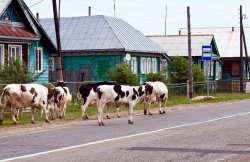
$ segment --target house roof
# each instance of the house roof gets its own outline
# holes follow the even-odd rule
[[[105,16],[100,15],[98,16],[72,17],[66,17],[60,18],[60,27],[61,41],[62,51],[92,51],[109,50],[113,50],[131,52],[136,52],[159,53],[166,53],[161,47],[154,42],[149,39],[139,31],[134,28],[130,25],[121,19]],[[40,23],[53,41],[55,44],[56,40],[55,29],[54,24],[54,20],[50,18],[41,19]]]
[[[8,30],[18,30],[11,33],[13,34],[17,34],[16,37],[26,39],[26,36],[30,36],[27,38],[31,39],[38,38],[38,36],[40,37],[42,42],[46,45],[48,50],[51,52],[57,52],[57,50],[55,46],[34,16],[27,6],[23,0],[0,0],[0,15],[2,15],[10,4],[11,4],[13,8],[17,11],[19,18],[23,21],[21,22],[25,25],[25,29],[24,26],[16,25],[19,23],[15,22],[5,23],[6,22],[1,22],[1,25],[9,25]],[[8,36],[8,33],[4,33],[3,31],[3,35],[0,35],[0,37],[4,37]],[[23,35],[21,37],[20,33],[21,31]],[[10,38],[12,37],[11,35]]]
[[[0,3],[0,14],[1,16],[11,2],[11,0],[1,0]]]
[[[220,52],[220,56],[225,58],[228,57],[240,57],[240,28],[238,27],[211,27],[207,28],[192,28],[191,30],[192,34],[213,34],[215,38],[218,48]],[[250,37],[250,27],[245,27],[244,30],[247,43],[249,43]],[[180,29],[181,33],[187,33],[187,29],[183,28]],[[249,47],[248,45],[247,50],[250,51],[250,46]],[[244,52],[243,55],[244,56],[245,56]]]
[[[7,38],[22,39],[39,40],[40,38],[39,36],[30,32],[23,27],[18,27],[7,25],[0,24],[0,38]]]
[[[172,56],[188,56],[188,36],[186,35],[152,35],[147,37],[154,41],[167,51],[167,55],[171,57]],[[200,34],[201,35],[192,35],[191,43],[192,55],[193,56],[202,56],[202,52],[201,51],[202,45],[211,45],[212,42],[214,38],[213,35],[209,34],[204,35]]]

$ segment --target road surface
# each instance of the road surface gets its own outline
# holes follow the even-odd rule
[[[53,162],[57,161],[64,162],[72,161],[87,162],[111,162],[115,161],[124,162],[135,162],[139,161],[148,162],[172,162],[179,161],[183,162],[204,161],[222,162],[223,161],[250,161],[250,100],[241,100],[243,101],[226,102],[224,103],[200,105],[186,109],[184,105],[182,109],[168,111],[165,115],[154,114],[150,116],[139,115],[134,117],[134,124],[130,126],[127,122],[127,118],[105,120],[105,126],[101,127],[97,126],[97,121],[83,121],[76,125],[61,127],[39,131],[22,133],[5,136],[0,137],[0,161],[8,161]]]

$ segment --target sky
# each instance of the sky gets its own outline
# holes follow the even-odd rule
[[[120,18],[127,22],[145,35],[156,35],[165,34],[165,15],[166,17],[166,34],[178,34],[179,28],[187,28],[187,6],[190,6],[191,23],[191,27],[239,27],[239,9],[241,4],[246,17],[243,21],[244,27],[250,27],[250,0],[61,0],[61,17],[69,17],[88,16],[88,7],[91,6],[91,15],[102,15]],[[53,13],[52,0],[24,0],[35,16],[38,11],[40,18],[53,18]],[[114,10],[114,1],[115,3],[115,13]]]

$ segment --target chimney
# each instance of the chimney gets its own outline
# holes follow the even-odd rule
[[[181,35],[181,30],[179,30],[179,35]]]
[[[88,11],[88,16],[91,16],[91,6],[89,6]]]
[[[36,13],[36,18],[39,23],[39,13]]]
[[[234,27],[232,27],[232,32],[234,32]]]

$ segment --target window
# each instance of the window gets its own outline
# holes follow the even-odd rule
[[[152,69],[151,64],[152,66],[151,62],[151,58],[147,58],[147,73],[150,73],[151,71],[151,67]]]
[[[38,72],[42,72],[43,70],[43,52],[42,48],[38,47],[39,48],[35,48],[35,70]]]
[[[8,52],[10,56],[11,57],[16,59],[19,58],[21,62],[22,60],[22,46],[20,45],[9,45],[8,48]]]
[[[153,73],[157,73],[157,59],[156,58],[152,58],[152,71]]]
[[[4,65],[4,59],[5,61],[4,52],[4,45],[2,44],[0,44],[0,65]]]
[[[10,21],[10,17],[8,13],[4,13],[3,18],[2,16],[2,20],[6,21]]]
[[[143,57],[141,59],[141,74],[145,74],[146,72],[146,66],[147,68],[146,63],[146,59],[147,58]]]
[[[49,57],[49,71],[54,71],[54,57]]]
[[[136,74],[137,74],[137,62],[136,57],[132,57],[131,60],[131,71]]]

